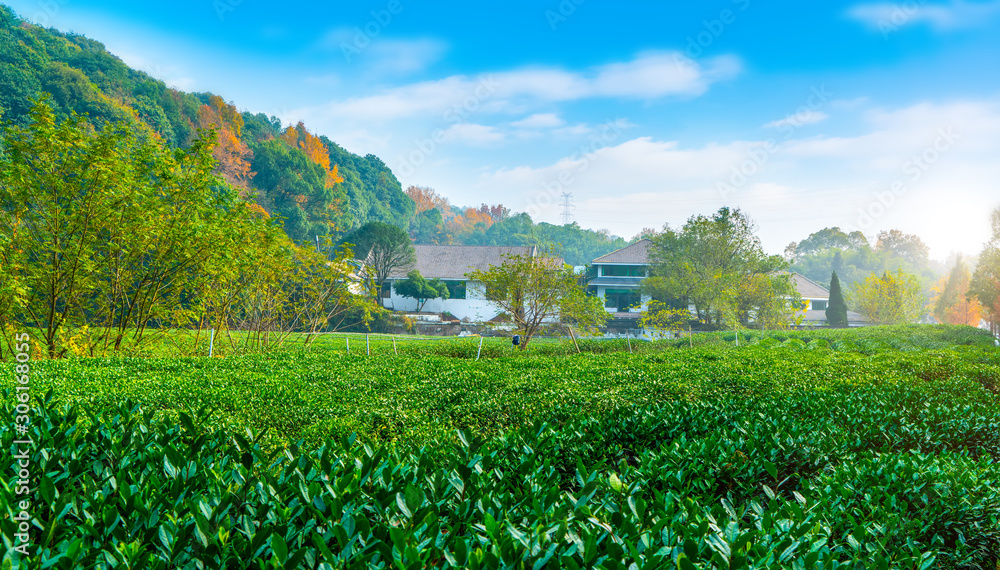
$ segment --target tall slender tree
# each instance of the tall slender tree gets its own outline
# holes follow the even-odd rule
[[[826,312],[826,320],[830,327],[848,327],[847,309],[839,279],[835,270],[831,275],[830,297]]]

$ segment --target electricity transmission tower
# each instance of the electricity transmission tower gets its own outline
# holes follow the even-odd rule
[[[562,218],[563,225],[567,225],[573,222],[573,217],[572,210],[574,206],[571,201],[572,193],[561,193],[563,200],[561,204],[562,208],[561,218]]]

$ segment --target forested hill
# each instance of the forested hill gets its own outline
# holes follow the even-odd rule
[[[256,199],[266,211],[286,218],[285,227],[291,238],[300,240],[356,227],[368,221],[384,221],[406,226],[414,213],[414,204],[403,192],[399,182],[378,156],[356,156],[326,138],[314,136],[301,125],[286,131],[275,117],[241,112],[218,96],[205,93],[187,93],[167,87],[163,82],[127,66],[97,41],[82,36],[41,28],[19,18],[11,9],[0,4],[0,106],[4,119],[20,125],[27,121],[29,109],[42,91],[51,94],[50,101],[59,114],[87,113],[93,122],[125,121],[156,133],[168,146],[187,147],[197,138],[199,129],[216,127],[220,141],[215,153],[223,177]]]
[[[165,83],[126,65],[99,42],[80,35],[42,28],[22,19],[8,7],[0,4],[0,112],[3,120],[24,126],[32,105],[45,93],[58,115],[87,114],[92,123],[123,122],[155,136],[171,147],[188,148],[199,136],[202,129],[215,129],[219,142],[214,151],[218,173],[246,196],[253,198],[268,215],[283,218],[284,229],[292,239],[302,242],[319,235],[339,236],[370,221],[388,222],[405,228],[417,243],[489,244],[506,245],[553,244],[569,263],[582,264],[626,244],[623,239],[573,225],[536,224],[525,215],[513,216],[501,205],[459,209],[439,198],[428,210],[412,199],[426,189],[414,188],[404,192],[398,179],[380,158],[371,154],[362,157],[349,152],[324,136],[311,132],[302,124],[284,128],[278,118],[239,110],[217,94],[188,93],[168,87]]]

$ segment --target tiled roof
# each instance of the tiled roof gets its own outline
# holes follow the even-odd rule
[[[414,269],[419,270],[422,276],[429,279],[437,278],[444,279],[466,279],[465,275],[475,270],[485,270],[492,266],[502,265],[504,255],[535,255],[538,249],[528,246],[473,246],[451,245],[415,245],[416,264],[396,269],[390,274],[389,279],[405,279],[408,272]],[[561,266],[563,262],[562,257],[554,260],[556,265]]]
[[[648,250],[651,244],[650,239],[642,239],[635,243],[619,249],[593,260],[593,264],[607,263],[626,264],[648,264]]]
[[[792,281],[800,295],[804,299],[813,299],[828,300],[830,296],[829,291],[825,288],[811,280],[800,274],[791,272]]]

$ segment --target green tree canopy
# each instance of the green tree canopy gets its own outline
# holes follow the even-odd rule
[[[789,302],[796,294],[789,275],[783,271],[788,265],[781,257],[766,255],[755,233],[755,226],[748,216],[738,209],[733,210],[724,207],[711,216],[693,215],[680,230],[674,230],[665,225],[663,232],[653,237],[650,249],[651,276],[643,282],[643,291],[656,299],[666,301],[677,300],[694,306],[698,319],[713,326],[759,326],[770,327],[787,325],[791,306]]]
[[[466,276],[471,280],[480,282],[483,286],[485,298],[497,304],[505,316],[513,322],[516,332],[522,336],[521,349],[525,349],[533,336],[546,326],[562,325],[575,328],[582,334],[592,333],[607,320],[608,316],[599,298],[588,295],[571,268],[557,264],[550,254],[540,255],[504,255],[501,265],[471,272]]]
[[[418,302],[417,311],[420,312],[428,300],[436,298],[448,299],[450,295],[447,285],[439,279],[434,279],[428,280],[422,276],[418,270],[414,269],[409,272],[406,279],[395,283],[396,290],[401,296],[408,297],[415,299]]]
[[[873,324],[886,325],[911,323],[921,316],[924,298],[919,281],[914,276],[899,270],[894,274],[887,271],[880,276],[872,274],[862,283],[856,283],[851,286],[850,302],[853,307]]]
[[[60,121],[45,100],[34,107],[27,127],[8,125],[0,142],[0,234],[10,247],[0,252],[4,281],[12,284],[0,290],[0,321],[22,323],[39,330],[49,358],[62,356],[66,349],[61,340],[73,330],[90,325],[89,346],[118,350],[124,342],[140,343],[151,323],[159,330],[189,324],[201,302],[196,292],[201,282],[218,277],[219,270],[234,263],[249,249],[243,240],[267,241],[276,229],[250,209],[213,173],[212,136],[203,137],[187,151],[169,151],[153,137],[143,137],[124,123],[105,123],[97,130],[77,116]]]

